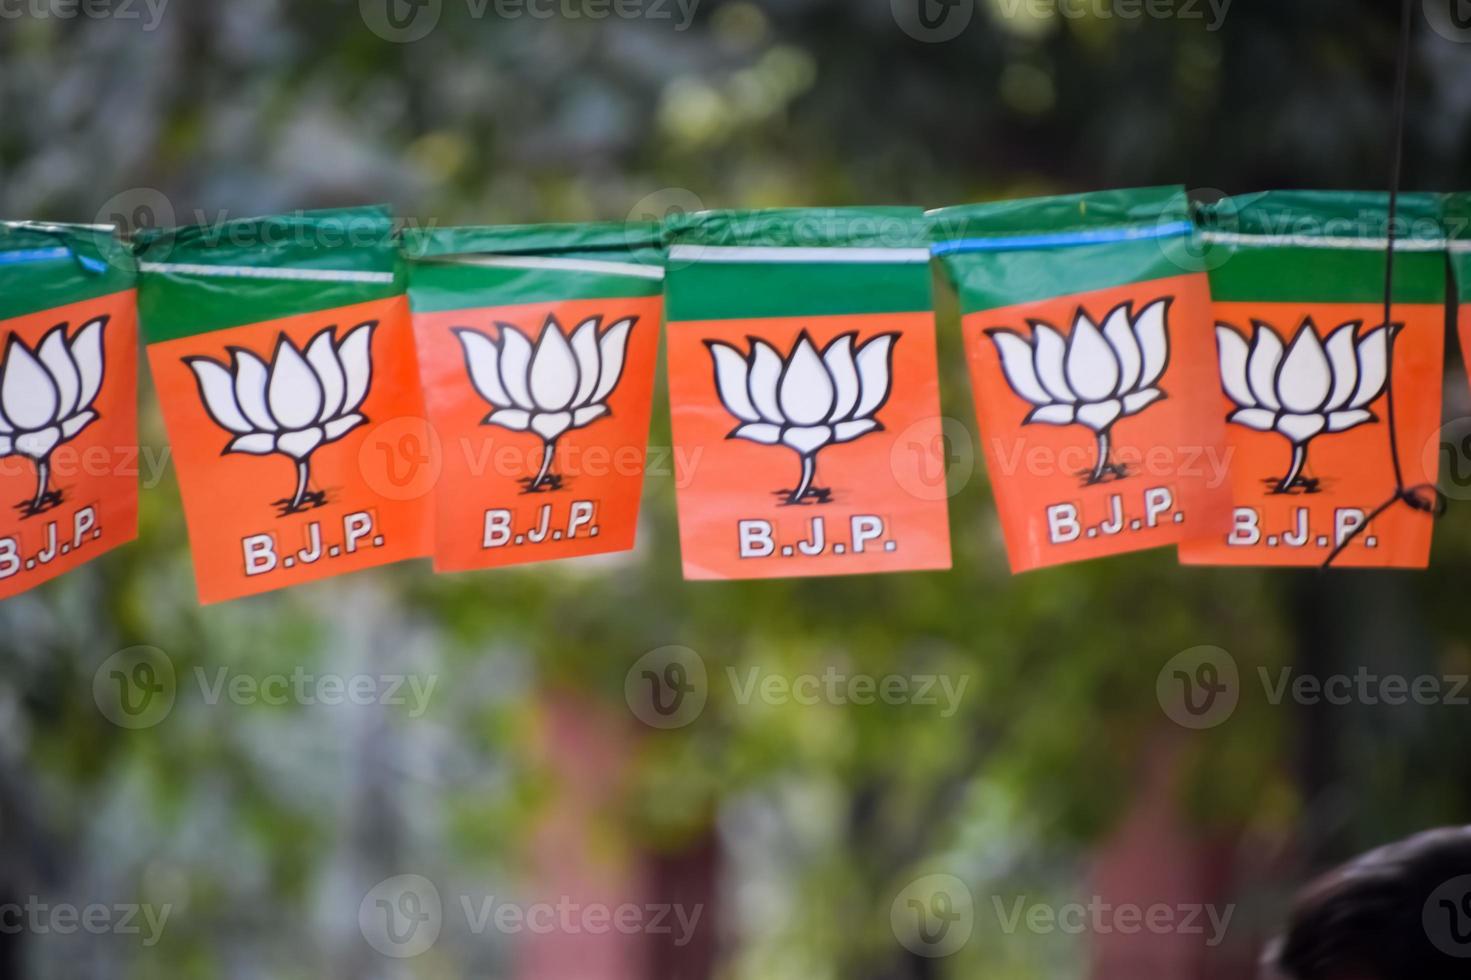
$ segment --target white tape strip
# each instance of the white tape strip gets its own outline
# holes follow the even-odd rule
[[[670,247],[669,256],[671,261],[702,262],[829,263],[833,264],[854,263],[928,263],[930,256],[929,248],[814,247],[728,246],[710,246],[687,244]]]
[[[507,256],[476,255],[464,256],[431,257],[422,261],[482,267],[580,272],[658,280],[664,279],[666,273],[662,267],[635,263],[626,263],[594,260],[533,256]]]
[[[138,266],[144,272],[229,278],[296,281],[378,284],[391,284],[395,281],[394,273],[341,270],[239,266],[222,266],[199,264],[150,263],[145,261]]]

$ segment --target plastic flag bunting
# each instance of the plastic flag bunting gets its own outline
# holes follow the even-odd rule
[[[428,553],[429,489],[414,477],[417,459],[401,457],[405,439],[423,433],[423,413],[410,320],[388,211],[366,208],[237,221],[152,234],[140,245],[140,307],[150,361],[177,467],[201,600],[211,602],[287,586]]]
[[[917,208],[707,212],[689,216],[672,227],[667,288],[671,411],[676,453],[697,462],[677,492],[684,571],[688,579],[749,578],[949,568],[947,507],[941,448],[934,319],[924,222]]]
[[[1230,500],[1223,473],[1224,432],[1210,392],[1214,385],[1208,282],[1190,248],[1193,231],[1183,187],[1163,187],[948,208],[930,214],[934,251],[957,291],[983,444],[1013,572],[1171,544],[1225,525]]]
[[[435,568],[453,571],[623,550],[633,548],[643,480],[662,307],[662,249],[656,225],[603,224],[431,230],[406,235],[406,251],[412,256],[410,290],[422,378],[442,466],[436,492]]]
[[[138,493],[137,400],[137,337],[133,260],[109,229],[8,222],[0,225],[0,598],[16,595],[136,537]]]

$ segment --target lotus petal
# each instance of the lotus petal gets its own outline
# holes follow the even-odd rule
[[[608,407],[602,403],[575,408],[573,412],[573,420],[572,424],[574,428],[579,428],[587,425],[609,412]]]
[[[1261,322],[1257,322],[1247,362],[1247,381],[1255,403],[1275,411],[1282,408],[1276,390],[1277,371],[1282,358],[1283,350],[1282,342],[1274,330]]]
[[[66,323],[53,328],[44,336],[37,349],[38,358],[55,383],[58,396],[56,418],[65,418],[73,414],[78,407],[78,398],[80,387],[79,373],[65,340]]]
[[[1040,423],[1058,425],[1072,424],[1075,420],[1075,407],[1070,404],[1053,403],[1035,409],[1024,419],[1024,423]]]
[[[454,332],[460,341],[464,354],[471,382],[481,397],[493,406],[511,406],[513,402],[502,384],[499,367],[500,349],[496,343],[482,334],[467,328],[455,328]]]
[[[781,436],[781,427],[771,423],[758,422],[745,424],[739,427],[726,438],[740,438],[768,445],[773,445],[779,443]]]
[[[814,425],[828,419],[833,412],[835,387],[820,355],[805,331],[800,337],[787,362],[779,388],[779,403],[783,417],[789,424],[800,426]]]
[[[578,377],[578,384],[572,400],[572,406],[583,406],[588,404],[598,383],[600,370],[600,358],[597,332],[602,318],[594,316],[586,320],[576,328],[572,335],[570,343],[577,363]]]
[[[1069,339],[1065,365],[1066,376],[1070,387],[1080,400],[1095,401],[1106,398],[1114,393],[1118,385],[1120,374],[1119,364],[1113,350],[1090,319],[1080,314]]]
[[[299,460],[308,456],[324,441],[325,435],[321,427],[313,425],[305,429],[283,433],[277,437],[277,450]]]
[[[322,404],[316,421],[324,422],[334,417],[341,411],[345,393],[345,373],[333,342],[334,327],[329,327],[320,331],[309,343],[306,350],[306,360],[317,377],[322,391]]]
[[[1323,407],[1325,411],[1332,411],[1345,405],[1356,390],[1358,381],[1358,367],[1355,346],[1355,334],[1360,321],[1351,321],[1340,326],[1331,333],[1324,345],[1333,379],[1332,387]]]
[[[752,340],[751,363],[748,373],[748,391],[752,402],[762,419],[769,422],[779,423],[784,421],[776,398],[783,366],[781,358],[770,345],[760,340]]]
[[[1018,396],[1035,405],[1044,405],[1054,400],[1042,386],[1035,371],[1033,347],[1021,336],[1009,330],[995,329],[988,332],[997,350],[1003,372],[1009,385]]]
[[[1299,414],[1283,413],[1277,417],[1276,430],[1295,443],[1305,442],[1322,431],[1326,426],[1326,418],[1322,414],[1310,413]]]
[[[80,386],[77,403],[78,408],[88,407],[98,394],[104,375],[103,332],[110,317],[104,316],[90,321],[77,331],[70,343],[70,354],[78,369]]]
[[[1122,399],[1124,415],[1132,415],[1141,411],[1147,406],[1164,397],[1164,392],[1157,388],[1150,387],[1126,394]]]
[[[1129,319],[1130,306],[1126,303],[1117,306],[1106,315],[1102,331],[1104,338],[1113,350],[1118,366],[1119,377],[1117,387],[1113,393],[1121,395],[1133,390],[1139,381],[1142,364],[1142,352]],[[1083,315],[1080,310],[1078,320],[1082,319]]]
[[[538,408],[544,411],[559,412],[571,406],[578,384],[577,360],[556,318],[549,317],[537,343],[530,370],[530,390],[532,398]]]
[[[1075,401],[1076,397],[1068,384],[1064,370],[1064,361],[1067,350],[1067,344],[1062,335],[1049,325],[1041,323],[1034,323],[1034,364],[1039,380],[1055,401],[1070,403]]]
[[[859,401],[853,411],[853,419],[859,419],[871,416],[883,406],[889,397],[892,379],[891,363],[893,350],[899,335],[894,333],[885,333],[872,338],[860,347],[855,358],[859,379],[860,394]]]
[[[1374,413],[1360,408],[1331,412],[1327,417],[1327,432],[1341,432],[1358,425],[1375,420]]]
[[[283,334],[279,339],[271,368],[268,390],[268,402],[272,416],[283,429],[300,430],[317,421],[323,404],[322,386],[315,373],[297,349]]]
[[[502,409],[493,412],[485,419],[486,423],[495,425],[515,431],[525,431],[530,427],[531,413],[521,409]]]
[[[1138,313],[1134,321],[1134,331],[1140,345],[1142,360],[1140,376],[1137,383],[1141,387],[1154,385],[1160,378],[1165,370],[1168,362],[1169,346],[1167,324],[1167,311],[1170,301],[1167,297],[1150,303]]]
[[[806,455],[814,452],[823,446],[833,441],[834,435],[833,429],[825,424],[814,426],[793,426],[785,428],[782,433],[781,441],[801,454]]]
[[[1257,408],[1245,408],[1232,413],[1228,418],[1229,422],[1242,425],[1248,428],[1264,432],[1273,430],[1276,422],[1276,413],[1267,409]]]
[[[19,434],[14,439],[15,451],[33,459],[41,459],[49,455],[62,438],[60,426],[52,425],[38,430]]]
[[[536,408],[531,396],[529,384],[530,365],[533,357],[533,349],[526,337],[510,325],[501,324],[501,346],[499,364],[502,383],[514,406],[529,410]]]
[[[707,341],[713,360],[718,394],[727,411],[740,420],[750,422],[758,421],[760,417],[751,401],[748,385],[749,364],[739,351],[723,342]]]
[[[350,413],[327,421],[323,427],[326,441],[330,442],[341,438],[349,432],[368,421],[364,416],[358,413]]]
[[[19,430],[35,430],[51,424],[56,420],[59,399],[56,385],[50,374],[25,344],[13,333],[7,346],[0,387],[0,403],[8,420]]]
[[[75,437],[92,422],[98,418],[97,413],[89,409],[78,413],[62,421],[61,425],[62,437],[65,441]]]
[[[264,432],[254,432],[236,437],[226,448],[226,452],[246,453],[256,455],[266,455],[276,452],[276,438],[272,433]]]
[[[1123,411],[1123,406],[1119,399],[1110,399],[1100,402],[1085,403],[1078,406],[1076,412],[1077,421],[1097,431],[1101,431],[1107,428],[1120,417]]]
[[[1287,351],[1278,374],[1276,390],[1284,411],[1296,413],[1314,413],[1321,409],[1327,399],[1333,380],[1328,359],[1315,329],[1309,320],[1301,327]]]
[[[881,428],[880,423],[873,419],[858,419],[836,423],[834,427],[834,441],[842,443],[853,440],[871,431]]]
[[[1228,397],[1236,404],[1246,408],[1254,407],[1258,404],[1247,381],[1248,346],[1244,338],[1233,328],[1225,324],[1217,323],[1216,330],[1222,387]]]
[[[832,381],[834,390],[832,410],[827,421],[834,422],[849,418],[857,405],[861,389],[853,348],[855,333],[849,332],[840,335],[829,343],[822,353],[823,362]]]
[[[339,410],[344,413],[356,411],[365,399],[371,383],[371,335],[378,321],[368,321],[357,326],[342,340],[337,349],[338,359],[343,368],[345,389],[342,404]]]
[[[263,361],[252,352],[237,348],[231,351],[234,359],[235,401],[254,430],[275,432],[278,428],[267,406],[266,390],[269,373]]]
[[[202,357],[191,357],[183,359],[194,373],[206,411],[217,424],[233,433],[248,433],[256,428],[242,413],[236,401],[236,387],[235,380],[224,366],[210,359]]]
[[[1356,347],[1359,372],[1359,379],[1357,388],[1347,407],[1352,408],[1363,408],[1383,393],[1388,377],[1388,334],[1384,325],[1375,328],[1360,339]]]
[[[553,441],[572,425],[572,413],[564,411],[559,412],[539,413],[533,414],[530,421],[531,430],[542,436],[545,441]]]
[[[624,366],[627,342],[636,318],[626,318],[615,323],[606,329],[599,341],[600,371],[598,383],[591,397],[591,402],[604,402],[612,392],[620,379]]]

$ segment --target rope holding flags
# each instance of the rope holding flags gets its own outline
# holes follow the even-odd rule
[[[948,529],[930,259],[955,289],[982,442],[1013,572],[1170,545],[1185,564],[1425,567],[1438,454],[1412,451],[1437,441],[1447,259],[1454,270],[1463,350],[1471,346],[1471,196],[1391,192],[1263,192],[1192,206],[1181,186],[1110,191],[937,209],[835,208],[703,212],[653,224],[547,225],[396,232],[387,208],[350,208],[148,232],[125,244],[110,229],[18,222],[0,224],[0,598],[27,590],[136,536],[137,481],[120,462],[136,454],[137,342],[140,325],[178,472],[201,601],[216,602],[419,556],[445,573],[631,549],[636,538],[661,326],[666,340],[683,569],[694,580],[948,569]]]

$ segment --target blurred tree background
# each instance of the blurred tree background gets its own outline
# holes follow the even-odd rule
[[[143,519],[139,542],[0,607],[0,902],[143,902],[172,908],[162,937],[0,932],[0,975],[32,977],[525,977],[568,978],[1248,977],[1292,887],[1313,869],[1384,840],[1471,814],[1471,732],[1460,706],[1272,706],[1256,672],[1471,674],[1460,611],[1471,565],[1471,514],[1455,506],[1438,529],[1432,570],[1406,574],[1187,570],[1162,551],[1010,578],[980,463],[952,298],[940,291],[941,372],[950,439],[954,571],[940,574],[704,585],[681,582],[670,468],[649,475],[638,550],[624,556],[439,578],[418,562],[201,610],[155,402],[144,390]],[[1122,15],[1135,4],[964,0],[927,10],[970,20],[947,41],[914,30],[910,0],[648,0],[642,17],[590,16],[595,0],[522,9],[455,0],[402,6],[439,16],[422,39],[396,44],[373,30],[385,2],[245,0],[131,4],[102,17],[61,17],[18,2],[0,20],[0,215],[164,225],[383,199],[412,221],[450,224],[657,217],[674,208],[888,203],[933,206],[998,197],[1181,181],[1205,196],[1274,187],[1377,188],[1385,184],[1397,5],[1354,0],[1170,5],[1171,17]],[[1471,47],[1419,20],[1404,181],[1408,189],[1464,189],[1471,150]],[[700,905],[696,939],[476,931],[461,910],[461,897],[527,902],[547,895]],[[1223,944],[1192,936],[1124,938],[1006,930],[999,908],[1093,897],[1236,906]],[[209,703],[198,679],[228,674],[404,674],[437,682],[426,708]],[[937,674],[967,685],[953,716],[929,706],[743,703],[731,676],[817,674],[832,667],[848,674]],[[1242,673],[1241,703],[1227,723],[1199,733],[1174,726],[1156,699],[1156,676],[1175,653],[1203,644],[1228,649]],[[379,880],[408,872],[434,881],[445,905],[443,932],[427,953],[399,961],[374,952],[359,926],[359,904]],[[625,678],[641,655],[672,644],[696,650],[710,678],[701,716],[668,732],[644,726],[625,703]],[[913,878],[955,874],[975,897],[975,935],[943,960],[912,954],[891,925],[891,904]],[[147,729],[114,726],[94,700],[94,678],[109,655],[139,644],[164,650],[178,682],[171,712]],[[1448,419],[1471,414],[1455,342],[1449,344]],[[669,445],[662,390],[651,443]]]

